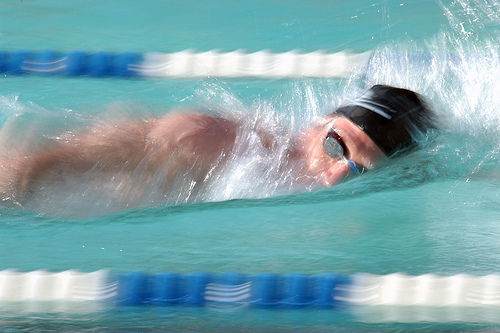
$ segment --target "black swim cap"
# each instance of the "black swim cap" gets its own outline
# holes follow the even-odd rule
[[[377,145],[388,157],[415,145],[418,139],[422,137],[429,128],[433,128],[434,113],[426,106],[422,98],[414,92],[409,90],[383,85],[375,85],[359,98],[349,105],[339,108],[335,113],[343,116],[349,119],[361,128]]]

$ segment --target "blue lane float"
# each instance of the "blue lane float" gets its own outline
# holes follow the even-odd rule
[[[116,296],[113,301],[120,305],[139,305],[143,304],[166,305],[184,304],[190,306],[202,306],[215,304],[249,305],[259,307],[296,307],[333,308],[341,306],[344,302],[339,300],[345,297],[344,293],[350,281],[349,277],[332,274],[327,274],[316,276],[309,276],[302,274],[293,274],[281,276],[267,273],[252,275],[233,273],[218,274],[196,273],[181,275],[173,273],[162,273],[151,275],[137,272],[115,276],[118,283]]]
[[[133,77],[138,75],[140,71],[134,70],[141,62],[142,58],[140,54],[130,52],[118,53],[112,53],[100,52],[88,53],[77,51],[73,51],[64,53],[48,50],[34,52],[30,52],[23,50],[18,50],[10,52],[0,52],[0,72],[9,75],[31,74],[46,75],[88,76],[97,77],[115,76],[118,77]]]

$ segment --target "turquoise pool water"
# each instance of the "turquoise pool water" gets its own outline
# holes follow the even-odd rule
[[[320,80],[208,79],[186,80],[136,80],[2,75],[0,79],[0,118],[16,117],[20,120],[19,138],[30,135],[33,123],[49,132],[113,110],[150,113],[158,116],[177,106],[219,105],[247,115],[259,111],[257,116],[290,132],[371,84],[384,83],[408,87],[427,96],[442,118],[442,131],[429,138],[424,149],[387,165],[364,176],[332,188],[314,192],[286,193],[268,183],[252,186],[256,176],[249,169],[246,182],[225,182],[236,194],[216,201],[154,207],[109,213],[105,208],[98,217],[72,216],[65,205],[36,205],[30,210],[0,206],[0,269],[13,268],[23,271],[38,269],[91,271],[105,268],[115,272],[143,271],[210,272],[338,273],[349,274],[359,272],[451,275],[461,273],[481,275],[500,271],[500,184],[499,171],[500,113],[499,6],[487,1],[277,1],[230,2],[224,1],[91,1],[71,2],[57,1],[8,1],[0,4],[0,49],[56,50],[170,52],[187,49],[232,51],[238,49],[284,52],[289,50],[375,52],[367,67],[344,79]],[[289,331],[474,330],[499,329],[495,326],[477,323],[447,324],[365,324],[347,312],[315,311],[267,311],[240,309],[146,308],[116,309],[90,315],[75,316],[3,314],[0,323],[5,330],[138,331]]]

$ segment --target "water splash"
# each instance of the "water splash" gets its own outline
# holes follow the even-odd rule
[[[432,137],[426,150],[418,152],[398,161],[397,174],[411,175],[415,182],[402,175],[399,177],[382,172],[383,177],[390,177],[398,186],[407,186],[434,179],[454,178],[466,182],[472,177],[490,178],[493,182],[499,177],[490,177],[497,168],[500,157],[498,150],[500,139],[500,84],[500,46],[500,35],[497,29],[500,21],[498,4],[490,1],[454,1],[449,4],[440,4],[450,24],[444,27],[434,36],[422,42],[400,41],[395,45],[386,45],[376,51],[362,78],[367,85],[382,83],[409,88],[426,96],[439,114],[441,131],[438,136]]]

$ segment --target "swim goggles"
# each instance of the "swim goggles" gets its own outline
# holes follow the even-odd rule
[[[361,174],[354,161],[350,160],[347,156],[348,149],[345,143],[339,134],[332,128],[328,132],[323,142],[323,149],[326,154],[333,158],[338,159],[342,159],[349,167],[354,174],[359,175]]]

